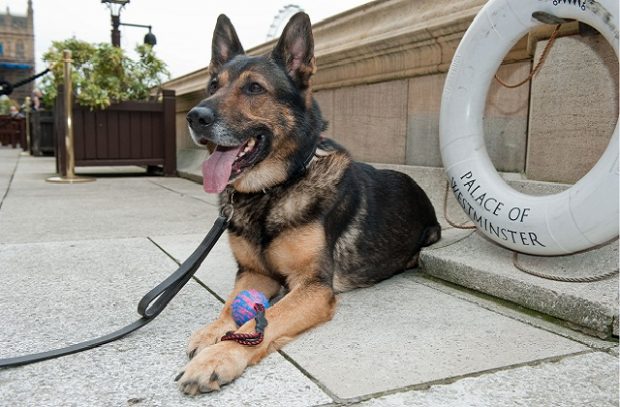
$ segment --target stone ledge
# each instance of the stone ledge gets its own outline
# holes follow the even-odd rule
[[[313,80],[313,88],[317,90],[328,89],[447,72],[457,46],[476,14],[486,2],[485,0],[422,0],[415,2],[404,0],[384,0],[366,4],[313,24],[313,29],[318,70]],[[543,25],[532,30],[530,34],[519,41],[505,58],[506,64],[531,59],[538,41],[549,37],[553,26]],[[162,87],[175,90],[178,96],[204,91],[209,69],[205,67],[166,82]],[[276,45],[276,39],[251,48],[246,52],[251,55],[260,55],[268,52]],[[562,26],[560,36],[578,33],[578,23],[569,23]]]
[[[599,282],[589,283],[569,283],[546,280],[526,274],[515,268],[512,262],[512,252],[489,242],[478,233],[474,234],[450,246],[436,249],[432,247],[423,251],[421,258],[423,262],[425,272],[440,279],[512,302],[565,321],[574,329],[603,338],[608,338],[614,335],[613,328],[614,318],[618,317],[617,304],[617,292],[618,280],[617,276]],[[540,272],[556,275],[585,276],[598,274],[611,270],[618,255],[618,241],[591,252],[567,256],[560,260],[556,258],[546,258],[522,255],[519,262]]]
[[[407,0],[378,1],[361,6],[324,20],[313,25],[318,72],[313,81],[313,88],[317,90],[361,84],[447,71],[456,47],[475,15],[486,1],[482,0],[422,0],[415,2]],[[163,88],[175,90],[178,96],[204,89],[208,74],[207,67],[164,83]],[[259,55],[270,51],[276,43],[272,40],[246,51],[251,55]],[[528,45],[523,40],[517,48],[523,51]]]
[[[177,173],[182,177],[202,184],[202,163],[208,158],[209,154],[206,149],[188,148],[177,151]]]

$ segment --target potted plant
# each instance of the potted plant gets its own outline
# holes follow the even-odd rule
[[[75,105],[73,109],[74,154],[76,166],[99,165],[138,165],[150,167],[163,166],[165,175],[174,175],[176,167],[174,92],[161,90],[161,84],[169,75],[165,63],[156,56],[149,45],[136,46],[137,59],[130,59],[122,49],[108,44],[92,44],[72,38],[64,41],[55,42],[42,58],[50,66],[51,74],[45,77],[41,85],[44,106],[54,106],[57,147],[57,162],[59,170],[64,170],[64,121],[62,115],[62,99],[59,95],[63,81],[63,49],[72,50],[72,78]]]

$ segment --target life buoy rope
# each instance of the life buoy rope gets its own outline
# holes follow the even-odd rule
[[[544,49],[538,62],[527,78],[515,84],[509,84],[502,80],[496,73],[494,79],[503,86],[507,88],[512,89],[517,88],[532,80],[533,76],[537,73],[544,63],[553,44],[558,35],[559,31],[561,27],[561,24],[557,24],[555,28],[550,37],[547,44]]]

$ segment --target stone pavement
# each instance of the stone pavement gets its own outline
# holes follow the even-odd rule
[[[445,230],[446,239],[424,254],[427,272],[414,269],[373,287],[341,294],[334,320],[306,333],[247,372],[217,393],[188,398],[179,392],[173,379],[186,361],[184,350],[190,333],[216,316],[233,281],[236,266],[224,238],[219,242],[196,275],[153,323],[121,340],[86,352],[17,368],[0,370],[0,406],[328,406],[333,405],[396,406],[618,406],[618,344],[611,331],[605,341],[568,328],[570,304],[582,329],[588,313],[605,326],[617,316],[617,277],[585,295],[584,290],[525,280],[523,276],[492,273],[496,263],[490,262],[484,275],[479,267],[456,261],[455,245],[464,257],[504,256],[461,231]],[[107,333],[136,319],[135,306],[143,294],[170,274],[197,245],[218,214],[214,198],[204,193],[200,185],[181,178],[147,177],[140,168],[77,169],[97,176],[97,182],[78,185],[56,185],[43,182],[54,171],[54,159],[20,156],[16,150],[0,147],[0,325],[0,358],[59,347]],[[511,298],[505,291],[531,291],[539,298],[553,292],[557,315]],[[428,191],[434,197],[442,189]]]

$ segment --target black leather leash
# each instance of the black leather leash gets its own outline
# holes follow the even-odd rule
[[[0,368],[12,367],[29,364],[76,353],[97,347],[104,344],[117,340],[141,328],[156,318],[165,308],[172,299],[192,277],[227,227],[232,216],[232,206],[229,207],[231,213],[227,216],[222,212],[215,221],[213,226],[201,243],[194,251],[179,267],[176,271],[145,295],[138,304],[138,312],[142,317],[130,324],[109,334],[59,349],[10,358],[0,359]]]

